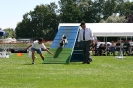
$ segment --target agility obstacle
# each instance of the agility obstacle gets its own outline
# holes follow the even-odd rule
[[[57,34],[56,35],[56,36],[53,42],[50,47],[50,52],[51,50],[54,54],[54,56],[51,55],[47,53],[46,56],[46,57],[44,61],[45,65],[47,63],[70,63],[72,61],[82,61],[82,51],[80,47],[76,47],[77,45],[76,46],[77,41],[77,37],[79,30],[79,26],[60,26]],[[65,47],[60,47],[60,43],[62,39],[62,35],[65,35],[67,39],[68,43],[65,45],[63,46]]]

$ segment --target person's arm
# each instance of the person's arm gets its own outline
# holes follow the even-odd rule
[[[92,45],[96,44],[94,43],[93,34],[90,28],[90,36]]]
[[[32,45],[29,45],[25,50],[29,49]]]
[[[80,46],[81,36],[80,32],[79,30],[78,41],[78,46],[77,44],[78,48]]]
[[[54,54],[47,49],[45,49],[46,51],[52,55]]]
[[[54,54],[48,50],[44,44],[42,44],[42,48],[46,50],[46,51],[52,55]]]

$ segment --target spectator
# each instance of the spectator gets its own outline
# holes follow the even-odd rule
[[[104,44],[100,44],[99,48],[98,49],[98,55],[101,56],[105,53],[105,49]]]
[[[130,43],[129,44],[128,40],[125,40],[123,47],[124,47],[123,52],[123,56],[126,51],[127,56],[128,55],[129,55]]]
[[[111,46],[109,48],[109,54],[107,55],[110,55],[110,53],[114,55],[115,56],[116,45],[115,44],[113,40],[111,43]]]

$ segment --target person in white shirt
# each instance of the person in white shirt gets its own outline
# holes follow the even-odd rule
[[[37,39],[39,40],[33,42],[31,46],[30,44],[26,49],[26,50],[31,47],[32,57],[32,64],[35,64],[34,59],[35,61],[35,51],[39,54],[43,61],[44,61],[44,57],[42,53],[41,48],[45,49],[45,50],[51,54],[54,54],[48,50],[43,43],[43,39],[41,38]]]
[[[78,40],[78,46],[80,46],[80,41],[82,43],[83,57],[83,64],[87,64],[85,63],[89,64],[90,64],[90,63],[92,60],[90,56],[90,44],[92,43],[93,45],[93,36],[92,32],[90,28],[86,28],[85,22],[82,22],[80,26],[81,26],[82,29],[79,31]]]
[[[111,44],[109,48],[109,53],[106,54],[110,55],[111,52],[115,57],[116,45],[113,40],[112,42],[111,40]]]

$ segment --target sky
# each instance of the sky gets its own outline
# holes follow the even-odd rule
[[[18,22],[22,21],[23,17],[24,14],[30,11],[33,11],[36,6],[36,5],[45,4],[43,5],[47,4],[51,4],[49,3],[54,2],[57,4],[58,4],[58,0],[0,0],[0,28],[4,29],[7,28],[15,28]]]
[[[24,14],[30,11],[33,11],[36,6],[36,5],[45,4],[50,4],[51,2],[55,2],[57,5],[59,0],[0,0],[0,28],[4,29],[7,28],[15,28],[18,22],[21,22],[23,18],[22,17]],[[132,1],[133,1],[133,0],[129,0]]]

